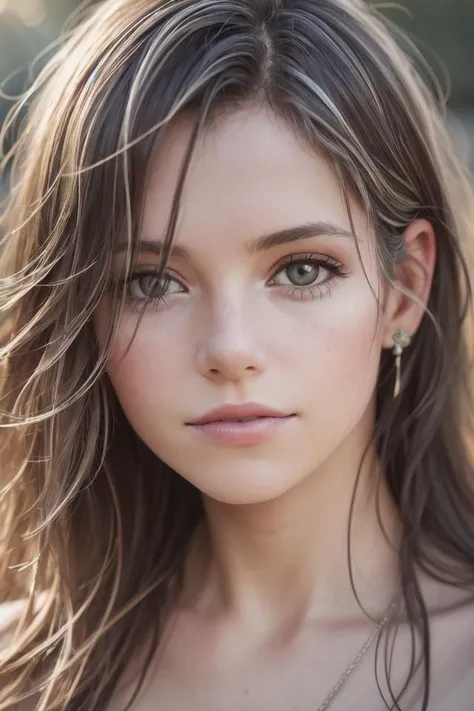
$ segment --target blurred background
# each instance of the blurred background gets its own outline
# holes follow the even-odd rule
[[[474,17],[474,0],[404,0],[398,7],[391,3],[379,3],[385,14],[415,38],[417,46],[442,78],[448,74],[451,87],[449,105],[449,126],[455,138],[458,151],[464,155],[474,169],[474,49],[473,45]],[[28,67],[34,58],[57,37],[66,19],[80,4],[78,0],[0,0],[0,82],[5,82],[2,87],[9,95],[21,93],[28,81]],[[4,98],[0,98],[0,125],[11,104]],[[0,180],[0,195],[6,191],[8,176],[4,175]],[[444,78],[443,85],[448,81]]]

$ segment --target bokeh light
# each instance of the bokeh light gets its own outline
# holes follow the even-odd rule
[[[0,13],[8,10],[9,11],[17,15],[24,25],[31,27],[37,26],[43,23],[46,18],[46,11],[45,0],[0,0]]]

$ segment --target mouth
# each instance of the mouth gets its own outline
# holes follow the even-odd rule
[[[212,420],[215,422],[248,422],[257,420],[264,419],[264,416],[255,416],[253,417],[239,418]]]
[[[237,423],[252,422],[267,419],[284,419],[295,416],[295,413],[287,413],[262,405],[255,403],[248,403],[243,405],[226,405],[212,410],[197,419],[187,423],[189,425],[204,425],[214,423]]]
[[[212,410],[197,420],[187,423],[190,428],[224,445],[231,446],[248,446],[260,444],[270,437],[286,423],[296,418],[296,414],[283,412],[257,404],[250,404],[243,406],[226,406]]]

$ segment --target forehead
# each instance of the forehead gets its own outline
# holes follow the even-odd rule
[[[175,243],[189,245],[210,235],[219,235],[228,239],[240,236],[242,240],[312,221],[330,222],[350,231],[351,226],[338,180],[330,163],[308,145],[267,107],[256,106],[219,115],[197,140],[184,186]],[[193,118],[181,117],[170,125],[153,158],[146,193],[143,233],[145,239],[160,239],[165,232],[176,188],[194,125]],[[351,211],[357,233],[367,232],[367,219],[356,201],[352,201]]]

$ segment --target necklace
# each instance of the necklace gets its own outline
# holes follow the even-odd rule
[[[379,633],[384,629],[394,614],[396,607],[395,603],[393,603],[384,617],[374,630],[351,663],[346,669],[332,688],[321,704],[317,709],[317,711],[325,711],[330,705],[337,694],[368,651]]]

